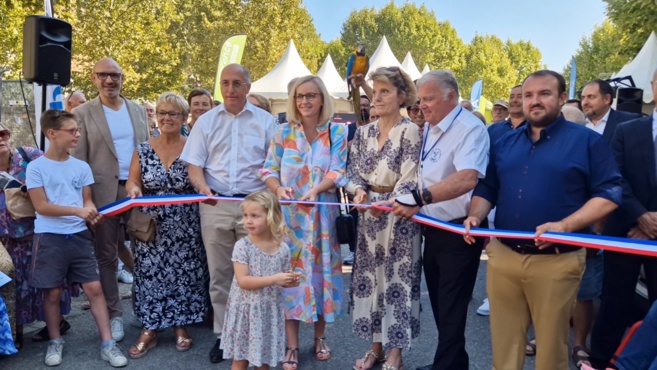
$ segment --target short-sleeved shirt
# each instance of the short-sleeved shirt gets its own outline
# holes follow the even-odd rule
[[[264,165],[270,142],[276,130],[276,119],[266,111],[247,102],[243,110],[236,115],[229,113],[223,104],[210,110],[198,118],[190,134],[180,158],[187,163],[203,168],[206,182],[211,189],[223,195],[246,194],[263,189],[266,185],[258,178],[258,172]]]
[[[43,187],[49,203],[61,206],[83,207],[83,198],[82,191],[84,187],[94,183],[92,171],[87,163],[70,156],[66,161],[58,162],[43,156],[29,163],[26,175],[26,183],[28,190]],[[85,221],[77,216],[47,216],[41,215],[37,212],[35,223],[35,233],[75,234],[87,229]]]
[[[480,178],[484,176],[488,162],[489,152],[489,137],[485,127],[478,118],[468,111],[457,105],[443,120],[436,125],[425,123],[423,147],[420,160],[419,173],[420,187],[424,188],[442,181],[450,175],[462,170],[476,170]],[[471,196],[471,191],[453,199],[424,206],[420,212],[445,221],[449,221],[466,216],[469,209]]]
[[[530,126],[526,125],[506,134],[493,144],[490,159],[485,178],[479,181],[473,195],[484,198],[497,208],[495,218],[495,226],[500,229],[530,231],[534,231],[536,227],[545,223],[559,221],[577,211],[591,198],[600,197],[620,204],[622,199],[621,176],[611,149],[603,140],[602,136],[583,126],[567,121],[561,115],[557,120],[541,131],[539,140],[533,142]],[[587,228],[577,232],[588,232]]]

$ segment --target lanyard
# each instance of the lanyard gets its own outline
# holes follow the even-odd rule
[[[433,144],[429,150],[425,154],[425,148],[428,138],[429,133],[430,129],[427,129],[425,133],[422,148],[421,159],[422,165],[426,158],[433,150],[442,136],[445,135],[443,131]],[[462,111],[464,109],[461,107],[457,114],[452,121],[450,125],[451,128],[451,126],[458,117]]]

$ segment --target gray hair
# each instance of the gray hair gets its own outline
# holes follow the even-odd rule
[[[586,120],[585,116],[580,110],[575,107],[564,105],[561,110],[562,113],[565,119],[568,121],[574,122],[582,125],[586,125]]]
[[[452,90],[455,94],[454,99],[454,103],[458,105],[459,91],[458,84],[454,75],[451,71],[447,70],[432,70],[423,75],[417,82],[417,86],[418,88],[428,81],[433,81],[437,83],[440,89],[443,93],[446,100],[448,99],[449,93]]]
[[[173,92],[164,92],[158,99],[156,105],[156,109],[162,104],[169,103],[175,106],[183,112],[183,120],[185,121],[189,113],[189,107],[188,103],[186,99],[180,95]]]

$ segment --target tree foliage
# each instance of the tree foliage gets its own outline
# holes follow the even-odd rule
[[[576,90],[581,89],[585,83],[593,79],[602,78],[607,78],[614,72],[616,72],[633,57],[634,54],[618,46],[626,43],[626,36],[624,32],[610,21],[606,20],[601,24],[596,26],[590,36],[584,36],[580,41],[579,46],[574,56],[577,67]],[[570,64],[564,70],[564,75],[568,81],[570,74]]]
[[[369,54],[373,53],[384,35],[387,39],[389,44],[396,57],[400,59],[410,50],[416,63],[419,67],[428,64],[434,68],[457,70],[464,64],[463,55],[466,48],[463,42],[458,36],[455,29],[447,22],[438,22],[435,13],[423,5],[419,6],[408,3],[398,7],[392,2],[377,11],[374,7],[352,11],[343,24],[340,39],[330,42],[328,48],[340,72],[344,75],[347,57],[359,43],[363,42],[366,46]]]
[[[653,0],[604,0],[607,5],[606,13],[609,18],[616,26],[622,30],[624,37],[623,42],[616,45],[621,49],[620,53],[623,54],[633,56],[640,50],[652,31],[657,32],[657,3]]]
[[[461,95],[466,98],[470,96],[471,87],[476,80],[483,79],[483,95],[490,100],[493,100],[508,97],[510,88],[515,84],[518,79],[518,72],[513,66],[505,45],[504,41],[498,37],[493,35],[475,35],[473,39],[469,45],[465,56],[466,64],[457,74],[457,78],[461,86]]]

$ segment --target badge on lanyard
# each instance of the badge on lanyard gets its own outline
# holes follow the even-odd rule
[[[431,154],[430,158],[433,163],[437,162],[441,155],[441,151],[439,148],[435,148],[431,153]]]

